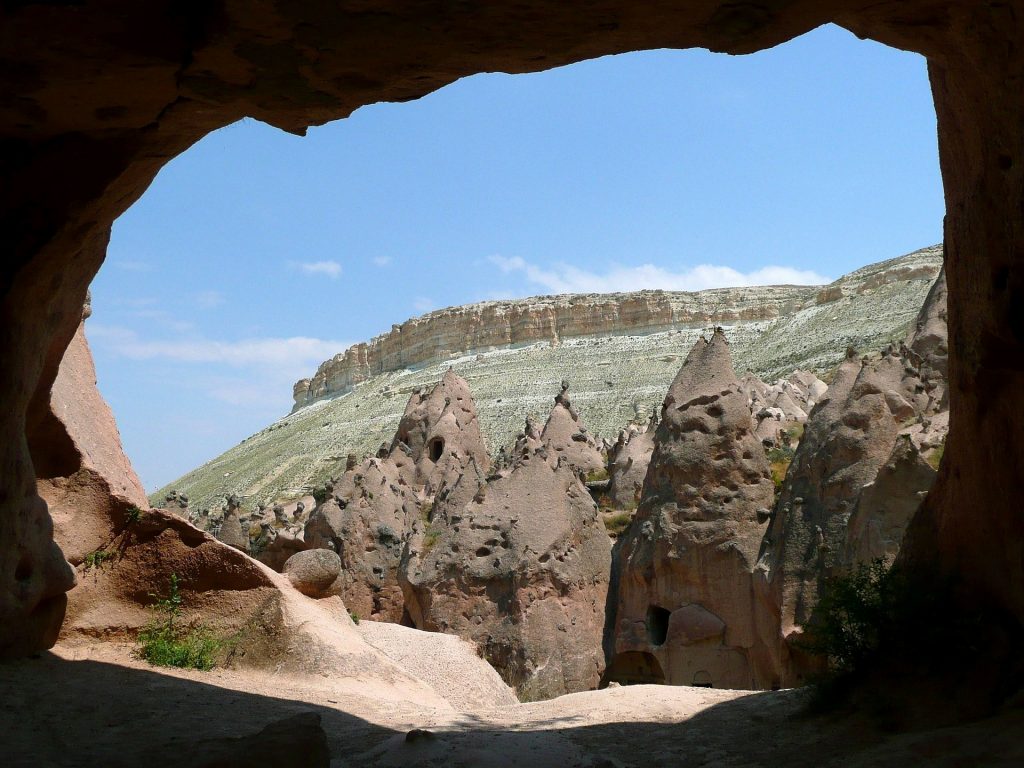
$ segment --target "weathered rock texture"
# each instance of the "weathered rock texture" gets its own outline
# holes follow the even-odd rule
[[[154,505],[172,488],[187,492],[193,506],[210,507],[231,493],[247,495],[247,503],[262,503],[302,495],[339,473],[338,465],[351,453],[359,460],[376,453],[381,442],[391,441],[410,395],[417,390],[429,391],[450,367],[471,384],[481,431],[491,449],[512,444],[528,415],[542,426],[550,411],[550,392],[557,392],[561,379],[570,380],[573,406],[593,436],[614,440],[623,424],[643,418],[658,408],[685,355],[700,335],[712,331],[722,291],[692,295],[706,308],[707,322],[682,323],[669,330],[630,329],[628,335],[562,336],[557,347],[545,342],[481,353],[461,349],[453,359],[375,375],[344,395],[329,395],[278,420],[221,455],[153,494]],[[934,247],[858,269],[834,281],[827,304],[812,291],[798,308],[773,320],[736,321],[724,324],[737,370],[753,372],[767,382],[801,369],[828,372],[841,362],[848,346],[871,351],[904,338],[941,266],[941,247]],[[583,296],[558,299],[582,307],[594,298]],[[761,288],[741,289],[756,297]],[[467,339],[472,337],[475,326],[466,326]],[[533,300],[518,302],[527,308]]]
[[[508,683],[527,699],[546,698],[596,687],[603,670],[602,635],[610,565],[610,544],[591,496],[573,468],[540,449],[519,461],[511,471],[486,481],[480,473],[467,473],[454,485],[438,494],[428,523],[418,524],[403,557],[400,578],[410,619],[416,628],[457,634],[473,642]]]
[[[634,425],[630,425],[621,431],[618,439],[610,451],[609,460],[609,483],[608,495],[611,505],[617,509],[632,509],[638,505],[655,443],[655,433],[659,423],[656,414],[648,423],[647,427],[642,431]]]
[[[296,133],[374,102],[410,100],[479,71],[529,72],[626,50],[697,46],[743,54],[777,45],[825,23],[835,22],[859,35],[927,56],[935,105],[946,203],[945,235],[950,325],[949,372],[950,436],[936,484],[912,522],[901,559],[920,574],[949,573],[958,581],[957,606],[985,606],[987,627],[1020,633],[1024,618],[1024,515],[1017,493],[1024,466],[1019,396],[1024,384],[1024,132],[1024,54],[1018,42],[1024,35],[1024,14],[1016,3],[844,0],[752,4],[681,0],[546,2],[445,7],[399,1],[384,16],[361,7],[278,3],[190,4],[179,8],[116,0],[69,5],[13,4],[4,9],[0,169],[0,207],[8,249],[0,269],[0,606],[0,652],[10,656],[45,644],[54,634],[61,577],[36,580],[52,559],[51,523],[35,481],[52,445],[41,430],[59,363],[78,325],[88,285],[103,261],[111,224],[142,193],[164,164],[209,132],[248,115]],[[974,657],[990,667],[1013,658],[1006,650]],[[51,45],[53,40],[75,40],[75,46]]]
[[[606,459],[572,405],[568,392],[569,387],[568,382],[563,382],[561,391],[555,399],[555,404],[540,436],[541,443],[550,454],[553,461],[561,460],[585,474],[599,472],[605,469]]]
[[[781,606],[781,633],[788,638],[798,637],[809,622],[828,579],[861,562],[881,557],[891,563],[899,550],[907,526],[935,479],[936,473],[922,454],[933,454],[943,442],[946,430],[943,364],[946,334],[943,325],[945,297],[940,277],[906,341],[898,350],[890,346],[879,356],[859,359],[852,350],[805,426],[804,435],[785,480],[766,539],[762,565],[769,571],[774,603]]]
[[[455,482],[471,461],[486,471],[489,465],[489,458],[479,426],[474,402],[467,383],[450,369],[427,396],[415,392],[409,401],[392,443],[391,454],[401,451],[411,458],[415,467],[415,481],[426,487],[431,494],[445,482]]]
[[[781,668],[774,624],[765,620],[763,577],[755,568],[767,513],[773,504],[774,490],[763,446],[755,433],[746,393],[735,376],[725,335],[718,330],[709,342],[701,338],[692,349],[665,398],[654,449],[636,516],[617,546],[617,609],[611,625],[615,637],[611,676],[622,675],[623,654],[646,659],[667,683],[740,688],[764,688],[779,684]],[[646,681],[659,682],[657,673]],[[635,682],[634,673],[624,678]]]
[[[371,458],[345,473],[330,489],[331,497],[316,507],[305,526],[305,541],[308,546],[332,549],[341,558],[341,572],[335,587],[349,609],[361,617],[397,622],[403,617],[404,603],[397,575],[403,546],[414,520],[420,515],[421,502],[396,465],[387,458]]]
[[[81,322],[62,360],[52,389],[49,408],[35,434],[40,456],[38,490],[48,506],[54,522],[54,536],[62,545],[64,555],[75,564],[81,563],[88,554],[102,548],[109,539],[109,531],[103,526],[80,524],[91,515],[124,521],[131,506],[149,507],[142,486],[122,450],[118,431],[109,407],[98,392],[94,364],[85,336],[84,321],[91,313],[87,303]],[[50,633],[55,633],[61,620],[52,618],[58,610],[62,616],[66,600],[63,593],[76,581],[54,544],[42,563],[22,551],[17,564],[22,588],[30,601],[38,601],[32,618],[25,622],[24,630],[34,633],[39,631],[37,620],[48,620]],[[46,640],[50,645],[57,637],[53,635]],[[0,640],[0,656],[4,645]]]

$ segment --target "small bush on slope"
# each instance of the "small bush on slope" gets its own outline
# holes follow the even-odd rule
[[[201,625],[180,626],[175,624],[180,615],[183,600],[180,593],[176,574],[171,574],[168,597],[157,597],[153,607],[159,616],[138,633],[138,655],[152,665],[207,670],[214,668],[216,656],[224,644]]]

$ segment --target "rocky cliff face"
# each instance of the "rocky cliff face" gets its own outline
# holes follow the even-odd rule
[[[464,355],[544,342],[555,345],[568,338],[665,331],[680,326],[706,326],[772,320],[791,313],[816,298],[817,287],[773,286],[757,288],[731,288],[692,292],[643,291],[636,293],[544,296],[515,301],[484,302],[439,310],[392,327],[390,332],[354,346],[322,364],[312,379],[302,379],[293,386],[296,409],[323,397],[344,394],[376,374],[429,364]]]

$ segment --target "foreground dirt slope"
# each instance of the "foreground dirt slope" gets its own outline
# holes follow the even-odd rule
[[[306,712],[319,717],[333,768],[368,766],[520,766],[562,768],[658,766],[894,768],[908,766],[1017,766],[1024,762],[1024,743],[1018,738],[1024,723],[1024,709],[1008,710],[997,717],[959,727],[888,736],[859,718],[810,718],[801,714],[801,691],[750,693],[685,687],[635,686],[571,695],[544,702],[485,709],[467,713],[375,698],[372,686],[340,696],[320,679],[224,670],[206,673],[156,670],[135,661],[120,646],[96,645],[77,649],[61,646],[38,658],[0,665],[0,732],[4,733],[3,764],[9,768],[160,765],[167,766],[242,765],[255,748],[263,765],[329,765],[305,760],[311,740],[322,737],[318,729],[292,720],[275,737],[263,732],[266,726]],[[271,750],[286,756],[269,761]]]

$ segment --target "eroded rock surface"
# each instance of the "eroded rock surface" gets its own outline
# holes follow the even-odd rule
[[[719,329],[709,341],[699,340],[687,357],[665,399],[654,448],[637,513],[617,546],[617,607],[612,626],[614,654],[608,677],[631,682],[656,682],[738,688],[769,687],[779,682],[779,659],[771,622],[760,621],[764,596],[756,566],[767,511],[772,506],[774,489],[763,447],[755,434],[746,393],[735,376],[725,336]],[[636,664],[647,664],[638,676]]]
[[[541,449],[519,460],[509,473],[486,480],[480,473],[468,473],[437,497],[428,523],[418,523],[402,562],[400,577],[409,615],[416,628],[453,633],[470,640],[521,696],[535,700],[596,687],[605,665],[601,645],[610,563],[610,542],[599,519],[597,508],[576,470]]]
[[[426,488],[431,496],[442,483],[455,481],[472,460],[485,471],[489,465],[489,456],[480,430],[473,398],[466,381],[449,369],[440,382],[425,396],[415,392],[410,399],[391,446],[391,454],[402,451],[412,458],[415,468],[415,481]]]
[[[945,295],[941,278],[920,312],[919,319],[903,345],[887,347],[880,356],[859,357],[851,351],[806,425],[804,435],[785,480],[766,539],[762,565],[769,569],[774,601],[781,606],[781,633],[789,639],[798,638],[809,621],[829,578],[865,561],[880,557],[891,563],[897,554],[907,527],[937,476],[927,459],[937,460],[948,428],[948,414],[944,411]]]
[[[348,471],[329,487],[331,497],[315,508],[305,526],[305,541],[308,546],[333,550],[341,558],[341,571],[336,588],[349,609],[360,617],[396,622],[402,619],[404,603],[397,576],[402,550],[413,520],[418,517],[423,503],[398,467],[390,458],[371,458]]]

